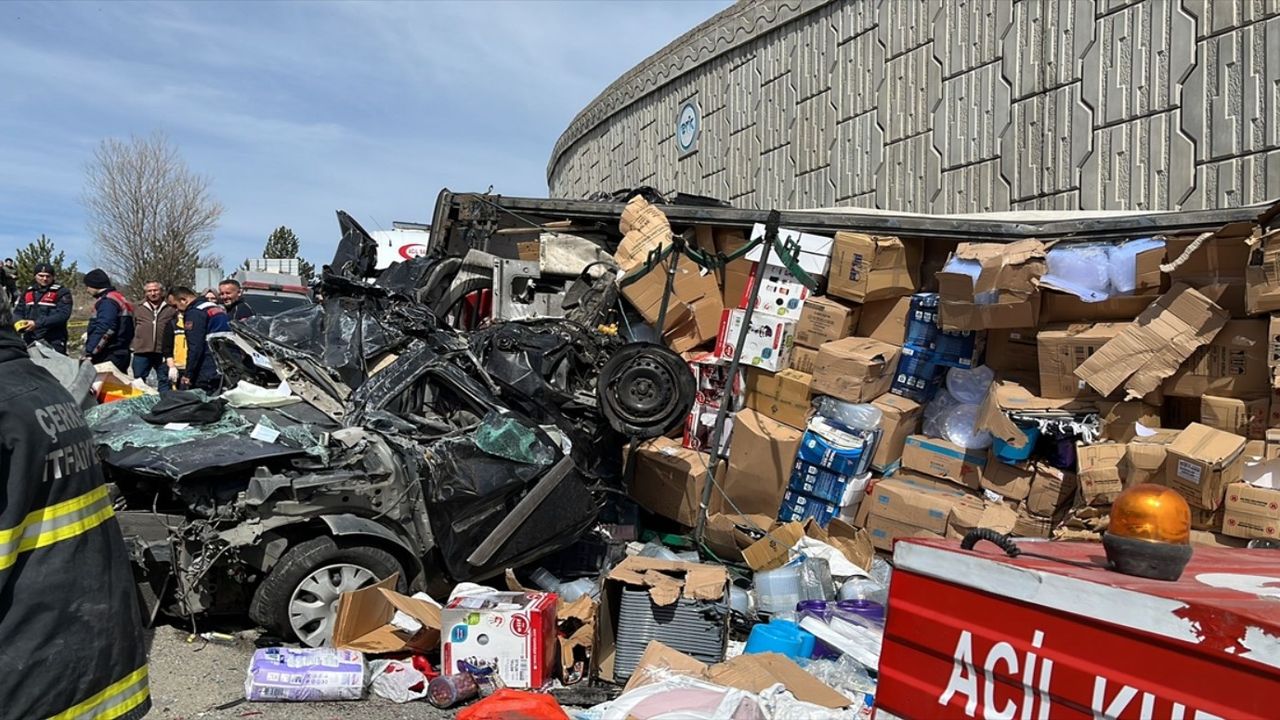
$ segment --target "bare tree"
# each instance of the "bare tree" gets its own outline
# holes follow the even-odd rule
[[[132,137],[127,141],[107,139],[100,144],[87,168],[84,202],[89,216],[89,229],[96,239],[99,259],[122,289],[137,296],[146,280],[158,280],[169,286],[193,284],[195,267],[216,263],[216,258],[205,256],[224,208],[211,195],[208,178],[192,173],[178,151],[162,133],[156,133],[146,138]]]

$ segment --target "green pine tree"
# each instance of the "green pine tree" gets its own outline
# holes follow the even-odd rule
[[[42,233],[39,238],[22,248],[18,249],[14,258],[16,270],[16,283],[21,290],[35,281],[35,265],[48,262],[54,266],[56,282],[74,290],[79,284],[82,278],[76,262],[68,263],[64,252],[56,250],[53,241]]]
[[[272,232],[267,240],[263,253],[263,258],[286,259],[298,258],[299,273],[305,281],[310,282],[314,276],[314,266],[300,256],[300,243],[295,233],[286,226],[280,226]]]

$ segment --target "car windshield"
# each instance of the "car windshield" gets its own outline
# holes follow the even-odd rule
[[[244,299],[253,309],[257,315],[270,317],[292,309],[312,304],[310,298],[302,295],[274,295],[244,293]]]

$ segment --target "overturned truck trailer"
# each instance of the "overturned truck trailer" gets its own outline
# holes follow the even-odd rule
[[[233,325],[233,331],[209,337],[228,389],[221,398],[185,395],[181,402],[149,396],[99,406],[89,416],[149,609],[181,616],[247,609],[253,619],[271,630],[316,646],[329,638],[339,595],[398,573],[402,589],[433,589],[458,581],[484,578],[565,548],[593,526],[605,495],[618,489],[622,443],[667,432],[679,424],[693,401],[693,380],[681,358],[659,345],[630,343],[602,328],[613,307],[582,307],[580,319],[542,318],[495,324],[465,334],[443,325],[423,302],[432,282],[446,282],[440,257],[416,258],[375,272],[376,245],[354,220],[339,212],[343,239],[321,282],[324,302]],[[618,378],[642,377],[648,393],[620,393]],[[601,388],[623,420],[609,423],[601,409]]]

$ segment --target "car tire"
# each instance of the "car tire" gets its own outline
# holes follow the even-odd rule
[[[340,594],[367,586],[399,573],[397,590],[402,592],[408,587],[402,564],[390,553],[382,549],[365,545],[340,545],[331,537],[323,536],[297,544],[286,551],[258,586],[250,607],[250,618],[283,638],[296,639],[305,646],[329,645],[337,610],[337,599]]]

